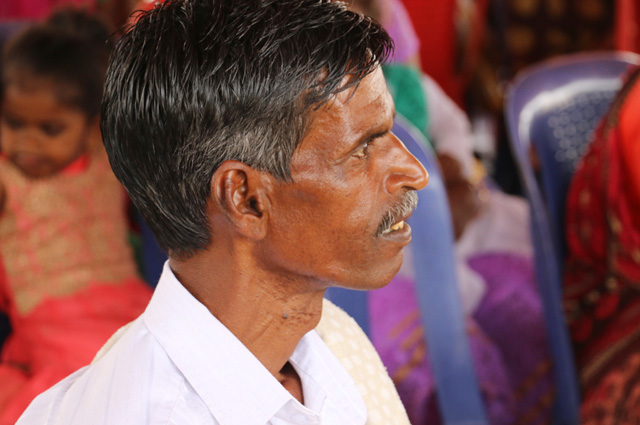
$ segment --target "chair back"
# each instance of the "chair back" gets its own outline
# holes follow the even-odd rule
[[[160,278],[165,261],[168,259],[167,254],[162,251],[149,227],[141,217],[138,217],[138,223],[140,228],[140,232],[142,249],[142,266],[144,279],[151,287],[155,288]]]
[[[332,287],[325,290],[325,298],[326,298],[349,314],[358,324],[368,337],[371,337],[370,326],[368,303],[368,293],[365,291],[354,290],[342,288]]]
[[[465,318],[458,289],[454,243],[453,224],[444,182],[435,155],[422,134],[402,117],[397,117],[392,131],[429,172],[429,182],[426,188],[418,193],[419,204],[408,221],[412,229],[411,249],[413,253],[416,281],[416,293],[430,361],[436,384],[438,401],[443,425],[477,425],[489,423],[481,394],[469,344]]]
[[[418,193],[419,204],[408,221],[412,229],[412,240],[410,247],[414,256],[417,300],[421,314],[421,324],[425,333],[429,358],[437,390],[437,396],[443,425],[482,425],[488,422],[473,363],[457,283],[452,222],[445,187],[436,159],[427,142],[419,131],[399,115],[394,122],[393,132],[429,172],[429,182],[426,188]],[[327,297],[347,311],[364,329],[369,330],[369,321],[367,305],[367,292],[330,288],[327,292]]]
[[[564,230],[565,200],[574,169],[584,152],[602,115],[607,111],[621,84],[621,78],[630,66],[640,62],[636,54],[615,52],[570,55],[547,61],[527,69],[518,74],[507,90],[505,114],[510,144],[531,209],[531,224],[538,284],[544,307],[546,326],[554,364],[554,374],[557,390],[552,423],[574,425],[578,423],[579,391],[573,354],[562,308],[562,276],[565,251]],[[540,170],[534,170],[531,161],[532,147],[539,160]]]
[[[530,168],[529,152],[533,145],[542,169],[537,179],[543,189],[542,195],[546,205],[558,255],[563,256],[565,252],[563,233],[564,225],[564,204],[571,177],[589,142],[600,119],[608,109],[621,84],[621,78],[630,67],[639,63],[639,55],[619,52],[577,54],[547,61],[532,67],[518,74],[508,90],[507,98],[506,115],[513,150],[517,160],[523,159],[522,169]],[[532,170],[530,177],[535,175]]]

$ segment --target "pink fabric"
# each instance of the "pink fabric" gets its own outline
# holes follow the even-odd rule
[[[2,258],[0,273],[0,307],[9,317],[13,331],[2,348],[0,356],[0,425],[13,424],[35,396],[76,370],[89,363],[99,349],[116,330],[142,313],[151,296],[151,288],[138,278],[132,251],[127,239],[127,223],[124,191],[110,169],[106,156],[103,152],[77,160],[57,175],[44,179],[30,180],[8,161],[0,160],[0,180],[5,189],[5,200],[0,220],[0,251]]]
[[[110,284],[104,285],[97,283],[72,296],[58,299],[49,299],[39,305],[36,310],[25,316],[11,315],[13,331],[3,347],[0,365],[0,380],[4,389],[0,392],[0,425],[13,424],[36,396],[79,368],[90,363],[92,359],[100,348],[116,330],[142,313],[151,296],[151,289],[141,281],[132,280],[116,286]]]
[[[67,5],[71,5],[88,7],[92,11],[95,7],[96,0],[2,0],[0,3],[0,20],[33,20],[46,18],[55,8]]]
[[[390,6],[386,16],[383,16],[383,25],[395,43],[395,51],[392,59],[394,62],[403,63],[419,55],[420,43],[409,15],[406,9],[400,0],[389,0]]]
[[[421,326],[413,279],[397,275],[388,286],[369,293],[369,302],[371,330],[371,339],[397,388],[409,416],[411,423],[417,425],[436,425],[442,423],[437,402],[437,392],[428,357],[426,344]],[[478,372],[483,394],[487,400],[488,412],[493,425],[507,425],[514,422],[514,402],[513,391],[500,351],[473,320],[469,318],[468,327],[471,349]]]
[[[541,425],[548,422],[554,390],[551,374],[551,363],[544,327],[541,303],[535,286],[533,265],[529,258],[507,254],[492,253],[475,256],[469,260],[470,267],[482,276],[487,284],[487,293],[474,316],[468,319],[467,326],[471,350],[490,421],[494,425],[520,424],[525,425]],[[427,353],[427,347],[421,326],[414,279],[401,272],[387,286],[369,293],[370,328],[372,341],[395,384],[412,423],[416,425],[438,425],[441,421],[437,401],[437,393]]]

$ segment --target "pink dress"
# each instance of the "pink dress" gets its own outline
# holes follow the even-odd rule
[[[0,254],[4,268],[0,270],[0,308],[9,315],[13,331],[5,343],[0,354],[0,425],[13,424],[34,397],[77,369],[89,363],[97,351],[113,332],[142,313],[151,296],[151,290],[138,276],[131,248],[127,240],[128,228],[125,211],[126,194],[110,170],[105,154],[80,159],[57,175],[47,179],[29,180],[6,160],[0,160],[0,179],[6,190],[5,204],[0,219]]]
[[[66,6],[78,6],[85,7],[92,11],[95,8],[96,0],[2,0],[0,3],[0,20],[30,20],[46,18],[54,9]]]

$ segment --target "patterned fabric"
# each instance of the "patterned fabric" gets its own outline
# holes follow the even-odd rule
[[[86,167],[78,167],[79,163],[52,178],[34,181],[26,179],[8,162],[0,160],[0,179],[6,190],[4,209],[0,218],[0,253],[5,270],[0,270],[0,308],[9,316],[12,331],[2,348],[0,363],[0,425],[13,424],[35,396],[75,370],[89,362],[97,350],[114,331],[140,314],[150,299],[151,289],[138,278],[127,237],[123,190],[111,172],[105,156],[91,159]]]
[[[409,425],[410,423],[397,391],[382,362],[368,338],[351,317],[332,303],[325,299],[322,318],[316,330],[323,340],[354,379],[357,387],[367,407],[368,414],[367,425]]]
[[[125,214],[125,192],[111,171],[105,154],[100,154],[91,159],[85,172],[69,174],[61,173],[51,178],[34,180],[26,178],[8,160],[0,161],[0,179],[6,190],[5,208],[0,219],[0,254],[4,262],[14,304],[18,314],[23,315],[33,311],[44,299],[67,296],[84,288],[91,282],[118,283],[137,276],[132,250],[127,240],[128,229]]]
[[[476,272],[482,276],[487,286],[487,293],[473,317],[490,341],[498,347],[511,385],[513,401],[513,424],[538,424],[548,422],[551,415],[551,406],[554,399],[555,390],[552,378],[552,364],[543,319],[543,307],[536,287],[534,266],[531,259],[519,255],[490,253],[470,257],[469,265]]]
[[[441,423],[437,400],[435,384],[427,354],[427,349],[420,321],[413,279],[400,276],[396,276],[388,286],[370,293],[370,307],[372,340],[391,376],[405,405],[412,425],[435,425]],[[468,327],[471,338],[471,350],[477,365],[483,365],[479,377],[484,386],[483,390],[493,401],[488,405],[492,425],[506,425],[511,414],[510,408],[512,401],[508,379],[498,351],[473,321],[469,321]]]
[[[491,253],[473,256],[468,265],[485,280],[487,292],[473,317],[468,319],[467,327],[473,359],[491,423],[495,425],[518,424],[543,424],[548,422],[554,390],[551,374],[551,366],[542,317],[541,306],[533,278],[531,259],[515,255]],[[372,340],[398,389],[413,425],[433,425],[441,423],[437,402],[437,394],[427,354],[427,347],[420,322],[419,310],[416,299],[414,278],[403,269],[386,287],[369,293]]]
[[[565,308],[574,345],[584,397],[581,421],[586,424],[637,424],[639,415],[640,371],[638,355],[640,348],[640,220],[637,202],[639,181],[633,180],[636,170],[630,172],[625,163],[637,164],[639,158],[627,158],[621,152],[636,153],[640,135],[637,117],[640,110],[640,84],[636,84],[640,71],[636,71],[622,90],[611,111],[601,124],[589,149],[573,178],[568,195],[566,218],[567,226],[568,258],[565,269]]]

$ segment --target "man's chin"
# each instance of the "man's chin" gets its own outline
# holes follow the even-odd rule
[[[398,272],[402,265],[404,249],[401,249],[395,257],[387,263],[385,268],[383,270],[379,267],[372,267],[370,272],[366,276],[362,276],[358,281],[348,282],[350,283],[341,286],[348,289],[361,290],[373,290],[382,288],[388,285]]]

